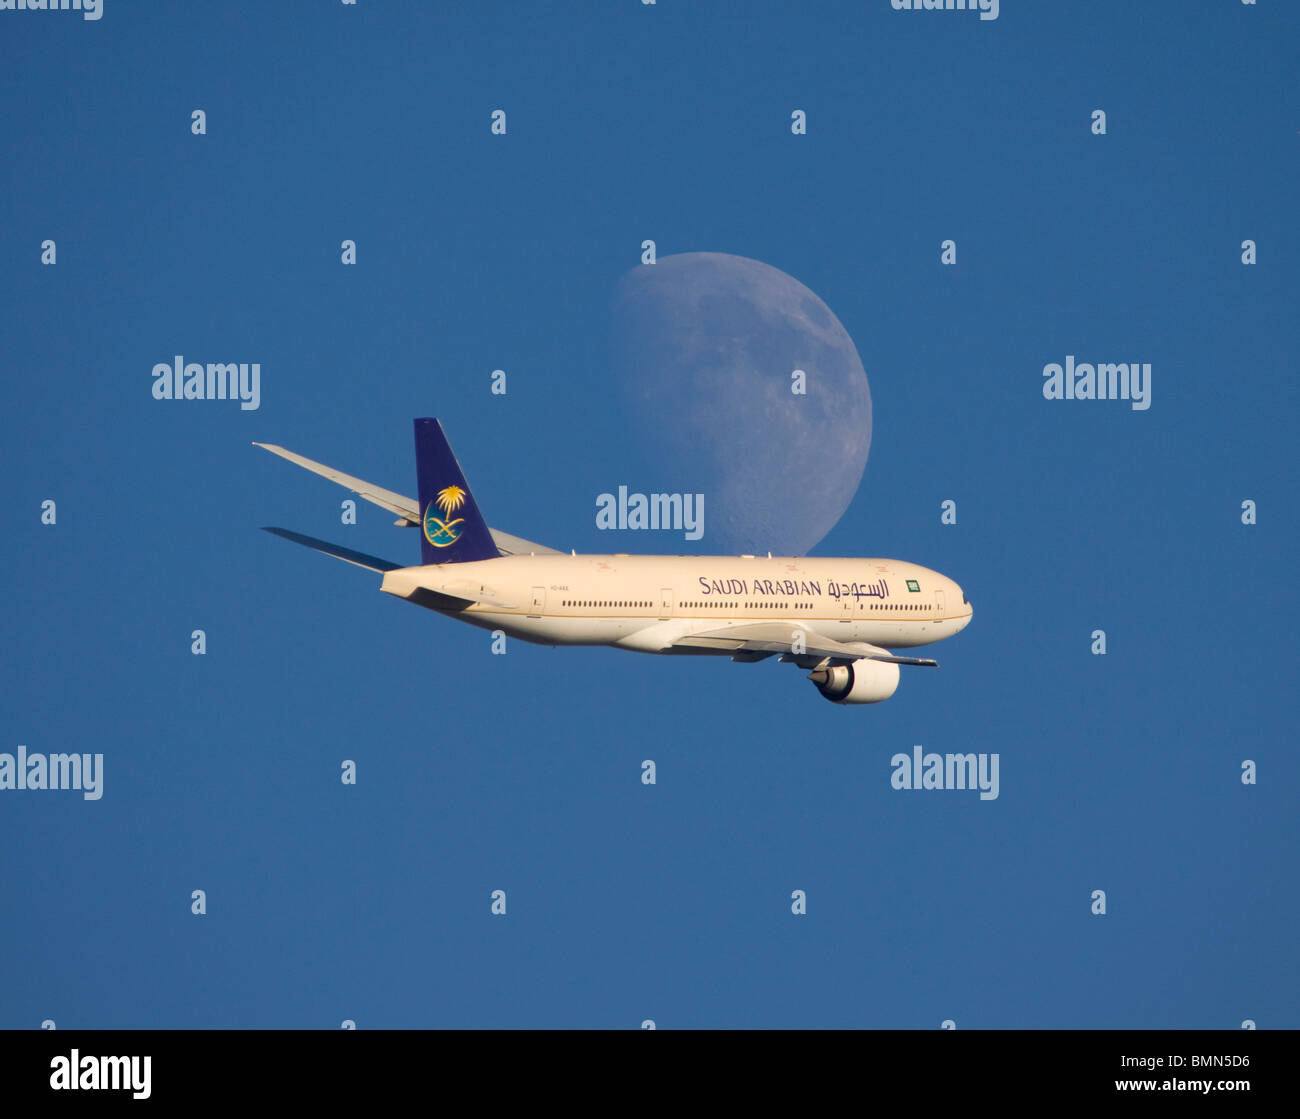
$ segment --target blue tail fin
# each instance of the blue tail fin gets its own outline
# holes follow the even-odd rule
[[[419,503],[422,522],[421,544],[423,565],[467,562],[499,557],[500,553],[471,493],[467,482],[438,420],[433,418],[416,418],[414,422]]]

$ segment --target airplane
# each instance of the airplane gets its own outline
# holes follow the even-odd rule
[[[421,564],[407,567],[279,527],[264,530],[383,576],[379,590],[451,618],[537,644],[603,646],[650,654],[729,656],[739,663],[775,657],[805,669],[822,697],[839,704],[865,704],[886,701],[897,690],[901,666],[939,667],[936,661],[889,651],[928,645],[952,636],[968,626],[974,611],[961,587],[947,576],[921,566],[890,559],[742,556],[679,556],[565,553],[487,526],[438,419],[414,419],[418,501],[385,489],[272,444],[253,444],[324,477],[398,517],[395,525],[420,529]]]

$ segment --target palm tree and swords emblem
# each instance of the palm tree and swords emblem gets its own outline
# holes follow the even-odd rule
[[[442,520],[435,515],[435,506],[441,509],[445,518],[450,518],[452,513],[463,505],[467,496],[466,491],[455,484],[440,490],[426,511],[423,528],[427,540],[435,547],[446,547],[454,544],[461,534],[464,518]]]

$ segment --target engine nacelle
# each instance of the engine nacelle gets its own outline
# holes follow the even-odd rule
[[[899,680],[899,664],[867,659],[860,659],[846,666],[836,666],[815,671],[809,675],[821,694],[829,700],[842,704],[868,704],[886,700],[895,693]]]

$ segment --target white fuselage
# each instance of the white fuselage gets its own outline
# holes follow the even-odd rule
[[[422,590],[474,601],[466,607],[445,601],[432,607],[463,621],[533,642],[556,645],[604,645],[649,653],[686,651],[668,648],[682,635],[756,622],[798,623],[832,640],[866,642],[888,648],[924,646],[954,635],[968,625],[973,612],[957,582],[925,567],[890,559],[540,554],[507,556],[474,562],[401,568],[385,573],[381,590],[399,597],[420,599]]]

